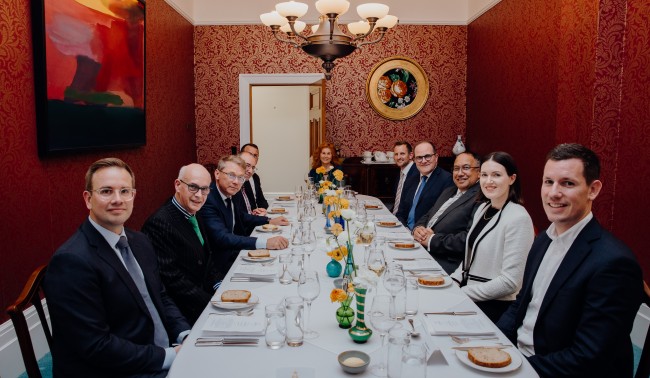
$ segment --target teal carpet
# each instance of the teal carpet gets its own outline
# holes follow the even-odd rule
[[[52,360],[51,353],[48,352],[48,353],[43,356],[38,362],[38,364],[40,368],[41,374],[43,378],[52,378]],[[23,374],[18,377],[20,378],[28,378],[27,373],[23,371]]]

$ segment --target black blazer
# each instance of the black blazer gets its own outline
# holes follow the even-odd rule
[[[269,205],[267,200],[265,198],[261,186],[260,177],[255,172],[252,177],[255,185],[255,194],[253,191],[251,186],[250,181],[247,180],[243,185],[243,187],[251,205],[252,209],[258,208],[262,208],[266,209]]]
[[[527,359],[541,377],[632,377],[633,355],[630,334],[633,322],[642,300],[642,273],[634,255],[625,245],[601,227],[594,217],[582,230],[568,251],[551,281],[541,305],[534,329],[535,355]],[[521,290],[515,301],[496,324],[516,346],[517,330],[522,323],[532,296],[532,286],[539,267],[551,241],[546,232],[542,232],[535,240],[528,257]]]
[[[477,182],[441,214],[432,227],[434,234],[429,243],[429,252],[447,273],[452,274],[462,261],[465,254],[465,243],[468,231],[471,226],[474,212],[479,204],[476,201],[478,191],[481,189]],[[434,205],[429,211],[416,222],[415,226],[427,227],[430,220],[445,202],[457,193],[457,186],[452,186],[443,191]]]
[[[439,197],[443,190],[454,185],[451,174],[439,167],[436,167],[427,180],[417,203],[414,218],[416,222],[425,214],[429,211]],[[410,210],[420,179],[420,175],[418,174],[413,176],[405,182],[399,208],[396,216],[404,225],[408,227],[407,222]]]
[[[203,218],[207,231],[207,236],[211,245],[218,251],[216,256],[217,270],[223,274],[227,273],[238,254],[240,250],[245,249],[251,250],[255,249],[255,245],[257,238],[246,235],[244,230],[250,227],[268,223],[268,218],[247,214],[245,210],[241,211],[241,202],[233,200],[234,211],[236,219],[233,225],[233,215],[228,210],[215,184],[216,183],[212,183],[210,193],[204,205],[199,212]]]
[[[214,293],[213,285],[224,276],[218,274],[204,223],[200,214],[196,216],[204,241],[202,245],[190,222],[180,210],[169,200],[147,219],[142,228],[142,232],[148,236],[153,245],[157,255],[161,278],[169,295],[175,302],[190,324],[194,324],[208,303]]]
[[[419,176],[419,172],[416,167],[415,163],[413,163],[407,173],[400,197],[400,204],[404,199],[404,197],[407,191],[407,183],[414,181],[413,177]],[[393,188],[393,198],[396,198],[398,185],[399,185],[399,178],[401,174],[401,170],[399,171],[397,179]]]
[[[161,369],[165,356],[164,349],[154,345],[154,326],[149,312],[136,285],[114,250],[87,219],[75,233],[55,253],[49,263],[44,285],[53,331],[53,372],[55,377],[164,377],[167,373]],[[159,276],[155,252],[148,238],[141,233],[125,229],[131,250],[142,270],[152,300],[166,328],[170,342],[175,342],[179,334],[191,328],[174,303],[167,295]]]

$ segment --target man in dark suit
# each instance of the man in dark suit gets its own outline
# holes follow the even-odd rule
[[[215,290],[214,285],[224,277],[217,272],[214,254],[210,247],[203,219],[197,213],[205,202],[210,190],[211,175],[201,164],[190,164],[181,168],[178,177],[174,182],[175,195],[146,220],[141,231],[148,236],[154,247],[158,258],[161,278],[169,294],[190,324],[194,324],[208,303]]]
[[[600,226],[590,210],[603,185],[599,179],[600,164],[594,152],[577,144],[563,144],[556,147],[549,153],[545,167],[541,194],[544,210],[552,225],[537,237],[528,256],[522,287],[515,301],[502,316],[497,325],[519,348],[541,377],[632,377],[633,355],[630,334],[635,316],[642,299],[642,274],[634,255],[624,244]]]
[[[200,211],[207,227],[207,235],[211,245],[217,246],[219,250],[217,257],[217,270],[224,275],[230,269],[240,250],[244,249],[251,250],[263,248],[270,249],[285,249],[288,245],[288,240],[280,235],[268,238],[262,237],[251,237],[246,235],[245,230],[268,223],[279,225],[289,225],[288,220],[284,217],[270,218],[248,214],[244,211],[236,209],[238,202],[233,200],[233,196],[239,192],[245,180],[245,162],[239,157],[233,155],[220,159],[215,175],[216,182],[211,185],[211,190],[204,206]]]
[[[190,327],[174,303],[167,295],[159,276],[155,252],[146,236],[123,226],[132,213],[135,193],[133,173],[127,164],[117,158],[107,158],[93,163],[86,174],[86,190],[82,193],[90,216],[69,240],[57,250],[49,263],[44,285],[53,331],[53,377],[164,377],[181,346],[170,347],[170,342],[179,343],[189,333]]]
[[[413,162],[413,150],[411,144],[405,141],[399,141],[394,144],[393,150],[394,156],[393,156],[395,163],[400,170],[400,174],[394,189],[394,200],[392,213],[397,214],[402,197],[407,191],[405,188],[405,182],[413,180],[413,177],[418,175],[418,171]]]
[[[432,208],[416,223],[413,234],[415,240],[421,243],[447,273],[453,273],[464,258],[465,252],[465,243],[468,229],[471,224],[474,211],[476,207],[476,195],[479,190],[480,157],[470,152],[463,152],[456,157],[453,168],[453,180],[455,185],[444,190]]]
[[[410,180],[405,182],[406,187],[403,195],[401,199],[398,211],[396,215],[401,222],[411,230],[413,230],[416,220],[419,220],[434,204],[444,189],[454,185],[451,174],[436,166],[438,158],[434,145],[432,143],[424,141],[417,144],[414,149],[415,163],[420,175],[415,176]]]
[[[259,209],[267,209],[269,205],[267,200],[265,199],[261,185],[261,181],[259,175],[256,173],[254,168],[252,174],[243,185],[245,191],[252,203],[255,203],[255,207]],[[248,143],[243,145],[240,151],[250,153],[255,159],[255,165],[257,165],[259,158],[259,149],[257,145],[252,143]],[[265,214],[256,214],[260,216]]]
[[[242,208],[249,214],[262,216],[266,216],[267,212],[266,208],[257,207],[256,199],[251,188],[250,181],[253,176],[256,169],[257,159],[249,152],[241,152],[238,156],[244,160],[246,167],[244,175],[246,179],[240,191],[234,196],[236,201],[242,201]]]

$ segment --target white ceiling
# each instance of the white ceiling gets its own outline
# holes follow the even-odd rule
[[[466,25],[497,4],[501,0],[351,0],[350,10],[341,17],[341,22],[346,23],[356,21],[360,19],[356,12],[356,6],[363,3],[373,1],[379,2],[389,5],[390,9],[389,13],[398,17],[400,24],[440,25]],[[259,15],[274,10],[275,4],[284,0],[241,0],[237,1],[227,0],[164,0],[194,25],[226,25],[261,24]],[[315,23],[318,17],[314,4],[315,0],[298,0],[309,4],[309,11],[301,20],[311,24]]]

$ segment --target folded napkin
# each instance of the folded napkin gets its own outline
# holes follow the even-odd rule
[[[220,315],[210,314],[202,328],[202,336],[221,336],[225,335],[234,336],[260,336],[264,335],[265,327],[265,319],[252,316],[251,317],[231,315]]]
[[[252,263],[255,265],[241,264],[237,265],[233,273],[233,277],[239,277],[243,276],[248,277],[273,277],[276,275],[278,267],[274,266],[264,266],[258,263]]]
[[[481,314],[479,315],[433,315],[425,316],[425,324],[431,335],[491,335],[495,334],[494,325],[486,318]]]
[[[441,269],[437,263],[432,259],[417,259],[413,260],[395,260],[394,262],[402,266],[403,270],[428,271],[441,271]]]

